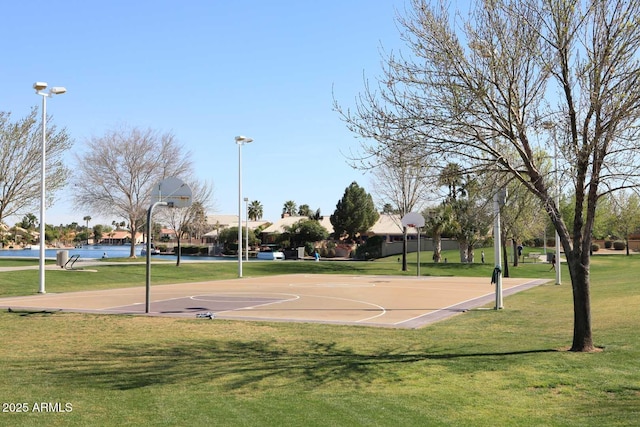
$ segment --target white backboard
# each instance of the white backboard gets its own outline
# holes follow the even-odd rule
[[[178,178],[172,177],[168,177],[153,187],[151,195],[151,203],[166,202],[173,205],[173,207],[189,207],[192,203],[192,194],[191,187]]]
[[[403,227],[410,227],[419,228],[424,227],[425,223],[425,218],[419,213],[415,212],[411,212],[404,215],[401,220]]]

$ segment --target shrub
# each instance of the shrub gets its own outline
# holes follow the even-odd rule
[[[186,246],[182,245],[180,249],[181,249],[181,254],[184,255],[192,255],[196,253],[197,253],[197,247],[193,246]]]
[[[209,247],[205,246],[185,245],[187,246],[181,246],[181,254],[184,255],[188,256],[193,255],[208,255],[208,248]],[[237,251],[237,244],[236,246],[236,253]]]
[[[613,242],[613,249],[616,250],[624,250],[626,247],[626,243],[623,241],[617,240]]]
[[[308,255],[310,255],[314,254],[315,250],[314,244],[310,242],[306,242],[304,245],[305,249],[305,253]]]
[[[594,252],[595,252],[599,251],[600,247],[600,245],[596,243],[593,243],[591,246],[591,251]]]
[[[364,244],[359,246],[356,250],[356,257],[359,259],[365,259],[365,260],[377,258],[381,257],[381,249],[384,238],[381,236],[373,236],[369,238]]]
[[[541,238],[534,238],[533,241],[527,246],[539,247],[543,247],[544,245],[544,240]]]
[[[238,244],[236,243],[226,243],[224,244],[223,253],[226,255],[237,255],[238,249]]]
[[[604,244],[605,249],[611,249],[612,245],[613,242],[610,240],[606,240],[605,239]]]

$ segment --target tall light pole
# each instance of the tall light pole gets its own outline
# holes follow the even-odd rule
[[[45,226],[46,194],[45,190],[46,172],[46,98],[59,94],[64,94],[67,90],[63,87],[53,87],[47,92],[44,91],[48,86],[46,82],[37,82],[32,85],[38,95],[42,96],[42,142],[41,165],[41,186],[40,209],[39,266],[39,293],[46,294],[45,285]]]
[[[248,250],[249,252],[249,244],[248,227],[248,223],[249,219],[248,214],[248,198],[246,197],[244,198],[245,206],[245,240],[245,260],[248,261],[249,259]]]
[[[254,139],[243,136],[236,136],[235,140],[238,147],[238,161],[239,159],[238,168],[238,277],[243,278],[242,265],[242,151],[241,149],[244,144],[251,143]]]
[[[494,230],[493,229],[494,239],[494,252],[495,266],[492,278],[492,283],[495,283],[496,287],[495,299],[496,301],[495,310],[503,309],[502,286],[502,270],[501,249],[500,208],[506,198],[506,193],[504,189],[499,189],[493,196]],[[496,53],[491,44],[485,40],[481,39],[476,39],[469,42],[469,47],[478,53],[481,57],[493,60],[495,59]],[[489,97],[492,103],[494,102],[493,97],[493,87],[490,88]],[[495,68],[492,66],[494,82],[498,80],[495,75]],[[496,140],[494,143],[494,148],[497,152],[499,148]]]
[[[558,173],[558,156],[557,151],[558,147],[557,140],[554,130],[553,140],[554,138],[554,153],[555,183],[555,203],[559,212],[560,208],[560,202],[559,195],[560,191]],[[560,245],[560,240],[559,235],[556,228],[555,237],[555,246],[556,260],[555,264],[556,282],[556,286],[561,284],[561,268]]]
[[[494,276],[496,288],[495,297],[495,310],[503,309],[502,269],[501,244],[501,223],[500,210],[506,201],[506,188],[500,188],[493,196],[494,224],[494,257],[495,261]]]
[[[541,124],[545,129],[551,131],[554,145],[554,167],[555,171],[554,176],[554,190],[555,194],[554,196],[556,207],[560,212],[560,189],[558,171],[558,144],[555,130],[556,124],[550,121],[546,121]],[[559,234],[556,228],[555,235],[555,263],[556,285],[561,285],[561,271],[560,242]]]

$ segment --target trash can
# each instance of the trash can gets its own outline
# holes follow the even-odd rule
[[[69,258],[69,254],[68,250],[58,250],[56,254],[56,265],[61,266],[59,267],[64,267],[67,262]]]

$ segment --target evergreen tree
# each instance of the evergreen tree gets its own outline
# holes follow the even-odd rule
[[[330,218],[336,237],[342,237],[349,240],[355,240],[358,236],[367,232],[369,228],[373,226],[378,219],[379,215],[375,207],[372,196],[369,194],[354,181],[346,188],[342,199],[337,203],[335,212]]]

